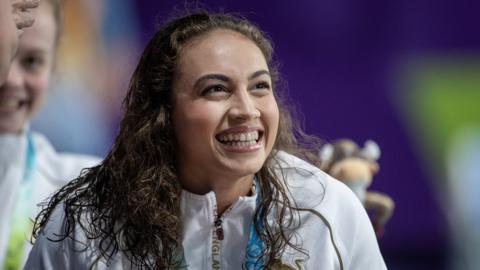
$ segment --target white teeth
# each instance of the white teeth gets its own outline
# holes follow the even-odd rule
[[[255,144],[259,137],[259,132],[257,131],[253,131],[251,132],[232,134],[225,134],[218,137],[218,138],[221,142],[228,143],[234,146],[244,146],[251,145]]]

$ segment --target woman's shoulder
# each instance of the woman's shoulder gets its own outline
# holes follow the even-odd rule
[[[73,235],[64,236],[65,234],[65,230],[68,226],[64,213],[64,205],[60,203],[51,213],[47,222],[39,232],[35,240],[35,242],[30,252],[24,269],[66,269],[70,267],[76,268],[81,266],[85,266],[85,258],[89,256],[85,252],[77,253],[76,256],[72,256],[72,251],[77,250],[86,250],[85,246],[81,246],[84,242],[86,238],[84,234],[80,233]]]
[[[348,187],[341,182],[335,179],[317,167],[295,156],[280,150],[275,157],[276,162],[277,160],[276,171],[277,177],[284,178],[284,183],[287,187],[296,203],[302,208],[325,208],[326,203],[330,209],[330,204],[341,205],[359,204],[358,200]]]
[[[344,223],[345,221],[357,219],[359,215],[363,218],[366,214],[365,210],[359,199],[355,195],[346,185],[321,170],[317,167],[297,157],[285,152],[278,152],[276,159],[278,163],[276,172],[278,177],[283,178],[283,182],[296,206],[303,209],[311,209],[320,213],[333,223]]]
[[[124,269],[122,266],[122,256],[115,254],[107,264],[104,259],[98,252],[98,240],[94,239],[84,231],[92,226],[87,217],[88,212],[81,213],[74,221],[65,217],[65,204],[61,203],[55,207],[48,218],[48,220],[41,230],[39,231],[29,255],[24,269],[106,269],[119,270]],[[91,268],[94,264],[95,268]]]
[[[304,209],[301,223],[310,228],[308,234],[315,238],[311,230],[318,232],[325,228],[329,231],[331,239],[335,244],[335,248],[338,252],[346,269],[354,266],[358,269],[386,269],[368,216],[361,202],[347,186],[322,171],[318,168],[299,158],[284,152],[279,152],[276,157],[278,163],[276,172],[281,173],[291,198],[299,209]]]

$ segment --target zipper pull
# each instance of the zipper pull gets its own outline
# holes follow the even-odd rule
[[[224,234],[222,226],[222,219],[218,217],[217,218],[214,223],[214,225],[216,228],[216,233],[217,237],[219,240],[223,240],[224,238]]]

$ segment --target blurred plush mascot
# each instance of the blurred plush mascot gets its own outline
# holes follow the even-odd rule
[[[392,215],[394,208],[394,202],[388,195],[381,193],[367,190],[371,184],[373,176],[378,172],[379,168],[377,161],[380,156],[380,150],[377,144],[370,140],[366,142],[363,148],[360,148],[354,141],[347,139],[336,140],[333,144],[325,144],[321,149],[319,154],[322,162],[321,169],[347,185],[357,196],[363,204],[366,209],[372,216],[372,223],[378,237],[383,233],[383,228]]]

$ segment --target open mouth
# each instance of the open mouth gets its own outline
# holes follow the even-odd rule
[[[229,147],[242,148],[246,148],[253,147],[259,145],[262,141],[264,132],[259,130],[255,130],[251,131],[238,133],[223,133],[216,136],[217,141],[224,145]]]

